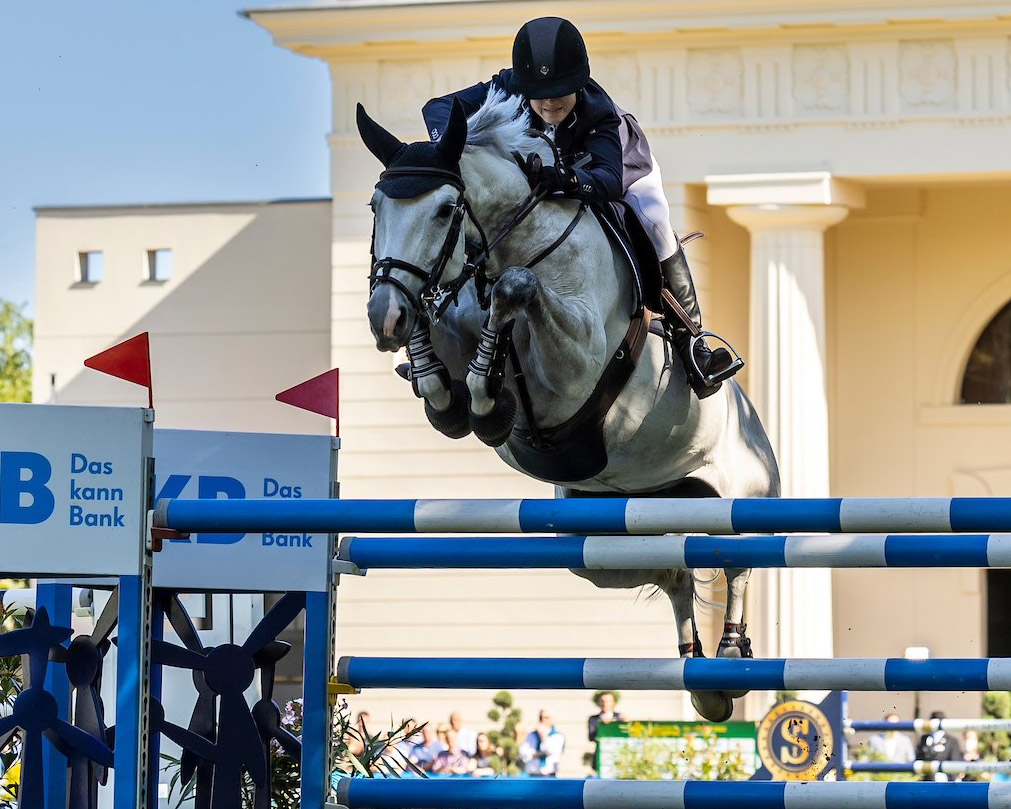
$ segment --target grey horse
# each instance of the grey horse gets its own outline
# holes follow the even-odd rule
[[[380,351],[409,350],[412,383],[433,425],[453,438],[473,431],[516,470],[554,484],[561,495],[779,497],[779,475],[772,448],[754,407],[734,380],[725,382],[718,393],[700,401],[692,392],[679,359],[660,333],[645,330],[631,338],[636,311],[643,315],[628,257],[593,215],[581,216],[577,200],[547,200],[517,221],[517,212],[532,193],[518,156],[535,154],[551,162],[551,146],[528,129],[530,123],[517,98],[494,93],[468,120],[457,106],[439,143],[404,144],[358,109],[358,126],[365,144],[386,167],[370,203],[374,213],[372,289],[368,303],[369,324]],[[668,596],[673,606],[681,656],[702,655],[694,620],[695,580],[690,572],[661,569],[572,571],[605,589],[653,585]],[[742,617],[749,569],[728,569],[725,626],[717,655],[724,657],[752,656]],[[599,382],[634,351],[640,353],[624,384],[586,429],[564,436],[556,429],[585,414]],[[726,721],[740,692],[693,692],[692,705],[710,721]],[[569,447],[552,455],[552,438]]]

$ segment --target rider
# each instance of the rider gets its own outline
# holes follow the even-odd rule
[[[543,165],[533,180],[555,192],[588,202],[612,202],[624,197],[641,220],[657,252],[668,288],[697,328],[702,326],[697,296],[682,246],[670,226],[668,205],[663,192],[660,173],[639,126],[631,116],[620,110],[591,76],[583,37],[572,23],[559,17],[544,17],[523,24],[515,39],[512,54],[513,69],[503,69],[489,81],[428,102],[422,112],[432,140],[438,140],[448,121],[454,98],[459,100],[468,116],[477,110],[493,90],[522,96],[531,111],[531,124],[551,137],[564,158],[588,153],[590,161],[579,168]],[[692,386],[700,399],[712,394],[743,365],[724,348],[710,349],[703,337],[695,342],[694,357],[701,375],[697,373],[691,360],[691,329],[670,310],[666,318]],[[622,144],[621,131],[630,136]]]

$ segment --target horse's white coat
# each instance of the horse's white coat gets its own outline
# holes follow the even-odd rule
[[[485,269],[495,283],[490,315],[479,308],[473,284],[467,284],[459,300],[430,331],[434,347],[453,379],[468,381],[472,412],[486,414],[495,402],[485,379],[466,372],[484,322],[497,331],[513,321],[513,340],[525,371],[537,424],[546,428],[564,422],[581,407],[627,330],[634,303],[631,273],[623,254],[612,246],[594,217],[586,215],[565,242],[531,270],[525,266],[567,228],[580,203],[565,199],[543,203],[492,252]],[[780,492],[778,470],[770,444],[754,408],[735,381],[725,382],[719,392],[701,401],[692,392],[679,359],[660,336],[650,335],[630,380],[607,415],[604,431],[609,463],[598,475],[578,483],[578,490],[594,493],[656,493],[689,481],[720,497],[776,497]],[[517,115],[517,99],[495,94],[468,122],[468,145],[459,161],[468,200],[490,239],[529,192],[528,182],[510,155],[513,150],[550,157],[543,140],[528,136],[526,114]],[[449,231],[444,210],[457,199],[458,191],[448,184],[411,199],[391,199],[376,191],[375,255],[396,257],[424,268],[432,267]],[[681,644],[692,642],[694,583],[690,572],[665,569],[581,570],[577,574],[606,589],[655,585],[672,599]],[[399,290],[386,284],[377,286],[369,303],[370,322],[380,350],[395,350],[408,342],[416,313]],[[728,569],[727,623],[742,623],[747,570]],[[445,284],[460,274],[465,260],[465,242],[480,244],[476,228],[469,220],[441,280]],[[701,691],[694,695],[697,708],[711,719],[727,718],[728,694]],[[434,376],[421,380],[420,392],[437,411],[449,407],[449,392]],[[650,530],[649,502],[632,509],[630,528]],[[395,269],[396,278],[412,289],[420,289],[420,279]],[[506,463],[524,472],[505,445],[495,450]],[[400,312],[390,329],[392,300],[399,300]],[[719,514],[726,506],[714,500],[711,509]],[[734,646],[720,654],[740,654]],[[517,426],[527,426],[522,411]]]

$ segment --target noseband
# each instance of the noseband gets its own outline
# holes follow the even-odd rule
[[[468,216],[477,228],[482,241],[481,255],[486,256],[488,247],[484,232],[465,195],[465,186],[460,175],[450,171],[432,167],[399,167],[385,170],[380,176],[380,180],[396,176],[435,176],[454,186],[459,192],[448,231],[431,270],[426,270],[412,263],[393,257],[375,258],[374,235],[372,249],[372,265],[370,275],[370,291],[383,283],[391,284],[403,293],[418,316],[437,323],[451,302],[455,302],[460,291],[467,282],[478,273],[484,262],[475,265],[469,253],[462,272],[457,278],[445,285],[440,284],[447,265],[457,245],[463,225],[464,216]],[[420,279],[424,286],[418,295],[392,274],[393,269],[401,269]]]

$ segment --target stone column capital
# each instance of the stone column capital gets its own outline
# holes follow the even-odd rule
[[[761,205],[737,205],[727,207],[726,212],[731,220],[747,229],[752,233],[773,230],[811,230],[821,232],[840,222],[848,215],[850,208],[840,205],[791,205],[763,204]]]

